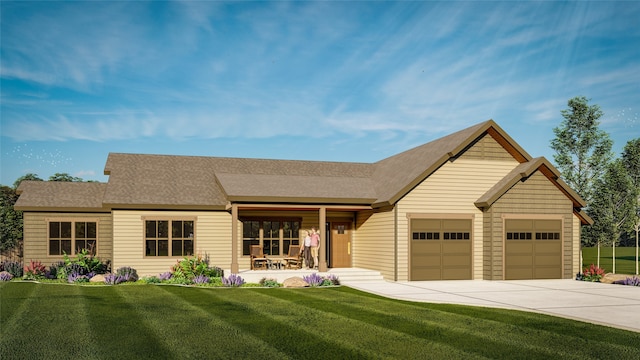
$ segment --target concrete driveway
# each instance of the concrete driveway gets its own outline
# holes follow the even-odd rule
[[[532,280],[494,281],[476,280],[444,281],[394,282],[380,281],[350,281],[343,284],[360,290],[395,299],[422,302],[457,304],[501,308],[535,312],[640,332],[640,287],[587,282],[568,279],[566,280]]]

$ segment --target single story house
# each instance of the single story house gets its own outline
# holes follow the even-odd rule
[[[305,230],[315,226],[321,230],[320,269],[354,267],[378,270],[386,279],[396,281],[460,279],[504,280],[515,279],[572,278],[580,266],[580,227],[593,221],[581,210],[586,203],[561,180],[559,171],[545,158],[533,158],[493,121],[489,120],[374,163],[304,161],[110,153],[103,172],[109,176],[108,183],[22,182],[17,190],[20,196],[14,208],[24,211],[24,257],[49,264],[62,259],[64,253],[72,255],[82,248],[93,248],[98,257],[111,261],[113,270],[125,266],[135,267],[140,275],[154,275],[167,271],[179,259],[192,254],[208,254],[212,264],[236,272],[250,267],[250,245],[260,245],[267,256],[286,256],[290,245],[302,243]]]

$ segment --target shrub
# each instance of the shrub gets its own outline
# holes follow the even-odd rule
[[[324,277],[321,276],[316,273],[312,273],[312,274],[302,277],[304,281],[308,283],[312,287],[325,286],[340,285],[340,281],[336,275],[332,274],[328,276]]]
[[[45,273],[45,277],[48,279],[54,279],[58,278],[58,273],[59,273],[64,270],[65,265],[63,261],[58,261],[60,262],[53,263],[49,266],[49,270]]]
[[[268,278],[265,277],[260,280],[259,283],[261,286],[273,288],[274,287],[280,287],[281,285],[282,284],[278,283],[276,279]]]
[[[154,276],[150,276],[148,277],[144,277],[142,280],[147,284],[154,284],[161,283],[161,281],[158,277]]]
[[[583,272],[582,280],[587,281],[598,282],[601,280],[605,273],[604,269],[600,268],[597,266],[593,264],[592,263],[589,267],[584,269]]]
[[[117,268],[116,274],[122,276],[125,282],[126,281],[134,282],[138,280],[139,278],[136,270],[130,267],[123,267],[118,269]]]
[[[3,262],[2,266],[3,270],[9,273],[15,278],[21,278],[23,275],[23,267],[22,263],[13,261],[6,260],[8,261]]]
[[[84,283],[89,282],[89,278],[87,275],[81,274],[77,272],[71,272],[73,273],[69,274],[67,279],[69,283]]]
[[[10,273],[6,271],[1,271],[0,274],[0,281],[4,282],[5,281],[10,281],[13,277],[14,276]]]
[[[222,277],[222,284],[227,287],[238,287],[242,286],[245,282],[239,275],[235,274],[230,274],[229,278]]]
[[[221,268],[209,265],[209,259],[208,255],[203,256],[199,254],[199,255],[191,257],[186,257],[182,260],[178,260],[176,264],[171,269],[171,273],[175,281],[188,282],[186,283],[192,282],[195,277],[202,275],[206,276],[210,278],[221,277],[223,276],[223,271]],[[179,279],[186,279],[184,280],[177,280]]]
[[[64,257],[63,267],[57,267],[56,272],[56,277],[59,279],[67,279],[73,272],[81,275],[98,274],[104,274],[109,267],[108,263],[104,263],[99,259],[91,254],[89,250],[83,248],[77,255],[75,259],[71,259],[66,253]]]
[[[30,260],[30,261],[29,265],[25,266],[24,269],[24,278],[26,279],[30,279],[34,280],[35,279],[44,277],[46,273],[46,268],[40,261],[36,261]]]
[[[195,277],[194,276],[193,283],[196,284],[206,284],[210,282],[210,278],[208,276],[204,275],[199,275]]]
[[[307,275],[302,277],[305,282],[309,284],[309,286],[315,287],[323,285],[322,284],[324,279],[319,275],[317,273],[313,273],[309,275]]]
[[[638,277],[628,277],[623,280],[619,280],[614,282],[614,284],[617,284],[631,286],[639,286],[640,288],[640,278]]]
[[[159,274],[159,280],[164,281],[166,281],[172,278],[172,273],[170,272],[167,272]]]
[[[336,274],[332,274],[327,277],[327,279],[332,283],[329,285],[340,285],[340,282],[338,276],[334,275]]]
[[[124,277],[122,275],[110,273],[105,275],[105,284],[112,285],[116,285],[125,281]]]

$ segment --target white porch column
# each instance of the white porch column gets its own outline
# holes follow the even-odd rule
[[[238,255],[238,212],[238,204],[232,204],[232,237],[231,242],[232,240],[232,246],[231,273],[237,274],[239,272]]]
[[[327,270],[326,251],[327,247],[326,238],[327,240],[326,233],[326,207],[320,207],[319,212],[319,227],[318,229],[320,233],[319,265],[318,270],[321,272],[326,272]]]

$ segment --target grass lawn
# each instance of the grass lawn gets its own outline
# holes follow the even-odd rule
[[[616,247],[616,273],[625,274],[635,274],[636,269],[635,262],[635,247]],[[613,263],[612,248],[609,246],[605,247],[601,246],[600,267],[604,269],[607,272],[613,272]],[[583,267],[587,267],[591,264],[597,264],[597,247],[582,248],[583,260]]]
[[[192,358],[253,359],[359,359],[377,358],[420,359],[432,358],[575,359],[640,359],[640,333],[611,328],[533,313],[443,304],[413,303],[383,298],[346,287],[294,289],[239,288],[208,288],[143,285],[87,286],[9,282],[0,284],[0,359],[90,358],[95,359],[188,359]]]

